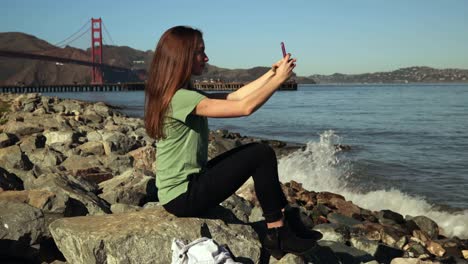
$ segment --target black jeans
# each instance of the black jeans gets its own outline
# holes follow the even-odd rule
[[[177,216],[186,217],[199,216],[219,204],[237,191],[247,180],[251,176],[253,177],[256,194],[263,211],[266,222],[272,222],[282,219],[282,214],[281,209],[287,205],[287,201],[281,188],[278,176],[277,161],[275,153],[271,147],[267,145],[259,143],[251,143],[236,148],[226,152],[210,160],[205,167],[199,173],[189,175],[189,183],[187,192],[177,197],[164,205],[165,210]]]

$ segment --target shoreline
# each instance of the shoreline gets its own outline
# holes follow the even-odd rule
[[[94,245],[93,238],[85,232],[102,232],[91,228],[107,221],[123,221],[130,227],[134,221],[130,214],[149,223],[152,218],[157,217],[163,222],[172,219],[157,203],[156,198],[154,166],[156,149],[154,140],[146,135],[142,119],[128,117],[102,102],[93,103],[31,94],[14,95],[1,95],[1,99],[11,105],[10,112],[1,114],[6,121],[0,127],[0,159],[2,166],[0,181],[0,218],[5,219],[12,228],[0,233],[14,243],[8,245],[15,249],[17,242],[31,250],[29,258],[40,258],[33,249],[43,241],[55,243],[68,261],[75,260],[77,256],[63,236],[76,238],[74,247],[81,247],[85,244]],[[448,258],[463,259],[464,250],[468,250],[468,240],[444,235],[442,228],[429,218],[421,216],[406,217],[384,208],[374,211],[359,207],[340,194],[307,190],[299,182],[284,182],[283,189],[289,201],[300,209],[310,226],[324,234],[321,247],[329,246],[338,255],[340,246],[348,250],[360,250],[360,256],[385,262],[396,257],[415,258],[419,257],[432,261],[440,261]],[[271,145],[280,158],[302,148],[280,141],[248,137],[225,130],[210,131],[209,158],[237,146],[251,142],[262,142]],[[222,206],[240,221],[247,224],[262,221],[252,183],[247,183]],[[26,215],[37,215],[33,228],[13,226],[13,220]],[[239,243],[233,238],[228,244],[234,248],[236,256],[246,254],[255,262],[256,254],[242,252],[244,241]],[[193,232],[178,226],[157,232],[173,232],[180,229],[178,236],[194,236]],[[254,248],[260,250],[254,230],[243,230]],[[196,218],[183,219],[183,225],[198,225],[199,220],[213,226],[214,222]],[[25,245],[20,242],[17,233],[28,235],[33,239]],[[113,244],[118,234],[106,233],[105,242]],[[167,237],[175,234],[169,233],[164,240],[144,241],[149,244],[160,243],[167,245]],[[362,247],[359,241],[371,241],[373,249]],[[376,247],[386,252],[385,260],[375,253]],[[226,233],[237,230],[234,224],[228,225]],[[225,219],[226,215],[218,212],[213,219]],[[8,253],[18,258],[22,255],[14,250]],[[131,232],[139,232],[145,228],[129,231],[128,238],[132,239]],[[89,229],[81,225],[91,220]],[[60,259],[58,252],[48,252]],[[144,209],[151,207],[157,210]],[[124,228],[123,232],[131,229]]]

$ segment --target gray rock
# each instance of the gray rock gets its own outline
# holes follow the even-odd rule
[[[270,257],[269,264],[302,264],[304,263],[304,259],[302,257],[292,254],[287,254],[280,259],[281,260],[277,260],[273,257]]]
[[[110,206],[107,202],[103,200],[96,195],[97,191],[97,186],[78,178],[76,178],[64,173],[53,173],[42,175],[24,187],[27,189],[34,189],[47,190],[56,194],[56,196],[52,203],[50,211],[56,213],[61,213],[67,216],[99,215],[111,213]]]
[[[14,144],[18,141],[18,139],[14,134],[4,133],[0,133],[0,148],[2,148],[10,146]]]
[[[353,225],[361,224],[361,221],[357,220],[353,218],[349,217],[336,213],[329,213],[327,217],[330,222],[333,223],[343,225],[350,227],[355,226]]]
[[[111,179],[100,183],[99,187],[103,192],[98,196],[110,203],[110,204],[121,203],[140,206],[149,201],[156,201],[157,197],[157,191],[155,185],[155,178],[147,176],[137,171],[129,170],[122,174]]]
[[[46,137],[46,143],[47,145],[51,145],[56,143],[65,144],[69,144],[77,142],[79,135],[77,132],[70,130],[66,131],[47,131],[42,134]]]
[[[322,240],[317,243],[322,247],[328,247],[332,249],[332,250],[342,263],[356,263],[356,264],[364,262],[368,262],[374,260],[374,257],[364,251],[345,245],[345,244],[333,241],[326,241]]]
[[[133,166],[134,158],[128,155],[118,155],[112,154],[108,156],[103,156],[97,157],[102,163],[104,167],[109,168],[112,172],[112,173],[116,175],[121,174],[128,170],[133,168]]]
[[[249,214],[250,216],[252,210],[252,206],[249,202],[242,198],[234,194],[235,195],[232,195],[227,199],[221,203],[222,204],[220,205],[229,210],[241,221],[245,223],[249,223]]]
[[[101,102],[98,102],[92,105],[92,109],[94,112],[95,113],[103,117],[113,116],[113,111],[111,111],[111,109],[105,103]]]
[[[394,258],[403,256],[404,252],[400,249],[388,246],[377,242],[378,241],[369,240],[365,238],[359,237],[361,238],[351,238],[350,242],[352,246],[358,249],[366,252],[370,255],[374,257],[379,263],[388,263]]]
[[[391,225],[398,224],[403,224],[405,221],[402,215],[398,213],[394,212],[390,210],[382,210],[377,213],[377,217],[380,223],[383,224],[387,224]]]
[[[439,229],[438,225],[434,221],[429,218],[425,216],[417,216],[412,218],[408,221],[407,225],[410,226],[410,229],[419,229],[425,232],[429,235],[431,239],[437,239],[437,238],[439,234]]]
[[[32,169],[33,165],[29,159],[21,150],[19,146],[15,145],[8,147],[4,148],[0,148],[0,163],[3,168],[11,172],[15,173],[19,170],[27,171]]]
[[[69,157],[61,164],[61,165],[66,168],[66,170],[70,171],[75,172],[82,170],[86,170],[92,168],[100,167],[103,165],[96,157],[92,156],[82,157],[83,156],[73,155]]]
[[[112,204],[110,208],[113,214],[119,213],[123,213],[134,212],[142,210],[144,208],[137,206],[120,203],[116,203],[118,204]]]
[[[251,213],[249,216],[249,222],[254,223],[254,222],[263,221],[265,220],[263,214],[263,212],[260,206],[256,206],[252,208]]]
[[[102,141],[103,138],[102,137],[101,133],[98,131],[92,131],[88,133],[87,134],[87,138],[89,142],[96,141]]]
[[[159,203],[160,202],[149,202],[145,204],[144,203],[143,209],[153,209],[157,208],[161,206]]]
[[[319,232],[323,234],[322,240],[332,241],[342,243],[344,243],[348,241],[350,237],[349,236],[349,231],[347,227],[342,225],[334,224],[319,224],[312,229]]]
[[[29,122],[22,122],[11,120],[5,124],[3,130],[6,134],[7,133],[13,134],[19,137],[25,136],[26,135],[30,135],[35,133],[39,133],[44,131],[44,128],[38,126]]]
[[[37,244],[42,238],[47,236],[47,231],[42,211],[27,204],[4,201],[0,201],[0,238],[4,240],[9,240],[20,241],[29,245]]]
[[[46,138],[41,134],[37,134],[21,138],[20,147],[22,151],[28,154],[32,152],[34,150],[40,148],[44,148],[45,146]]]
[[[37,149],[33,151],[29,154],[29,158],[33,164],[34,164],[42,169],[50,167],[54,167],[58,165],[63,162],[66,158],[62,153],[58,152],[53,149],[46,146],[46,147],[41,149]]]
[[[261,247],[256,234],[250,226],[237,224],[226,225],[222,220],[218,220],[191,218],[178,218],[168,213],[162,207],[154,210],[143,210],[138,212],[100,216],[65,218],[57,220],[50,225],[50,229],[57,246],[64,255],[68,262],[77,264],[84,263],[171,263],[171,244],[173,237],[188,241],[192,241],[202,236],[210,235],[218,244],[227,244],[235,256],[251,260],[256,263],[259,261]]]
[[[76,148],[82,153],[80,154],[84,156],[93,155],[104,155],[104,147],[102,143],[103,142],[96,141],[92,141],[83,144]]]
[[[124,133],[118,132],[111,132],[105,131],[102,136],[104,141],[109,143],[110,149],[109,147],[110,152],[115,152],[118,154],[126,154],[130,151],[138,148],[141,147],[141,146],[138,141],[134,138],[126,136]],[[106,150],[106,154],[109,155],[108,150]]]

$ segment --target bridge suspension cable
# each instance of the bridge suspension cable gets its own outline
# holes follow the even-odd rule
[[[67,41],[72,38],[76,35],[80,33],[81,31],[87,27],[89,29],[87,30],[88,32],[90,28],[89,25],[91,22],[88,20],[81,28],[65,39],[61,41],[54,44],[52,45],[57,46],[65,46],[69,44],[75,40],[77,39],[75,37],[74,40],[70,41]],[[80,34],[81,37],[84,34]],[[63,44],[64,43],[66,44]]]
[[[103,21],[102,23],[103,27],[107,35],[111,42],[111,44],[115,46],[115,44],[105,25]]]

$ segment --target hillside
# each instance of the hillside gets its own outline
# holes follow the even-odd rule
[[[428,67],[423,67],[413,66],[415,67],[402,68],[394,71],[359,74],[351,75],[336,73],[332,75],[312,75],[308,77],[315,80],[319,83],[438,83],[461,82],[468,82],[468,70],[456,69],[436,69]]]

